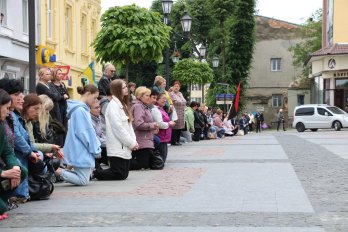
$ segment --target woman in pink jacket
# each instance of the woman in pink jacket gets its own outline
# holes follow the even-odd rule
[[[133,123],[133,127],[135,132],[137,142],[139,146],[139,149],[132,152],[132,157],[130,166],[130,170],[138,170],[143,168],[146,169],[150,168],[150,159],[153,155],[154,143],[153,139],[155,131],[159,128],[157,123],[153,121],[151,111],[148,105],[150,104],[150,96],[151,90],[145,87],[138,87],[135,92],[136,100],[133,101],[133,105],[131,110],[134,119]]]
[[[160,93],[157,98],[157,102],[156,104],[158,107],[158,109],[161,113],[163,122],[168,125],[167,126],[167,127],[162,129],[161,126],[157,135],[160,139],[160,143],[159,148],[160,154],[164,162],[166,161],[168,150],[167,143],[171,142],[172,128],[175,124],[175,122],[171,120],[169,116],[165,110],[162,108],[165,106],[166,102],[166,97],[164,93]]]

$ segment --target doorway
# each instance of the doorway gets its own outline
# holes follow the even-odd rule
[[[345,96],[347,93],[348,95],[348,90],[342,89],[335,89],[334,96],[334,105],[342,109],[344,109],[345,104],[347,104],[346,101],[347,100]]]

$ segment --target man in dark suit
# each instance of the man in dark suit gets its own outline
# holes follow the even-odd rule
[[[103,73],[103,75],[99,81],[98,86],[99,92],[99,96],[100,98],[103,96],[107,96],[107,92],[106,90],[113,79],[115,75],[116,71],[115,66],[109,63],[105,65],[104,75]]]

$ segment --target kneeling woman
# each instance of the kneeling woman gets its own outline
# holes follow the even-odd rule
[[[99,158],[101,153],[100,142],[97,138],[95,131],[92,124],[90,113],[90,105],[96,101],[99,94],[97,87],[93,85],[85,85],[87,86],[77,88],[78,92],[81,96],[81,101],[68,100],[68,104],[67,115],[69,119],[68,124],[68,131],[64,147],[64,151],[65,159],[70,170],[66,170],[59,168],[56,171],[56,175],[61,176],[63,180],[64,180],[75,185],[87,185],[89,182],[92,169],[95,167],[95,158]]]
[[[8,141],[7,134],[5,131],[4,123],[6,118],[9,114],[9,110],[11,103],[11,98],[7,92],[1,89],[0,90],[0,160],[2,161],[0,164],[0,183],[1,181],[0,190],[0,220],[4,219],[8,217],[6,212],[8,209],[7,203],[12,191],[19,185],[21,180],[25,179],[27,172],[26,168],[21,167],[11,146]]]
[[[129,101],[127,85],[123,80],[118,79],[111,82],[110,86],[110,90],[112,94],[112,99],[109,103],[107,108],[105,117],[106,121],[106,141],[107,153],[110,165],[110,168],[106,169],[96,169],[94,172],[94,177],[100,180],[123,180],[128,177],[131,159],[132,158],[131,153],[132,150],[137,150],[138,146],[132,125],[132,117],[129,106]]]
[[[153,155],[154,143],[153,139],[155,130],[156,132],[159,127],[157,123],[153,121],[151,111],[148,105],[151,103],[150,96],[151,90],[145,87],[138,87],[135,92],[136,100],[133,101],[132,114],[134,118],[133,125],[135,131],[136,139],[139,144],[139,150],[132,151],[132,158],[130,168],[132,170],[146,169],[150,168],[150,162]]]

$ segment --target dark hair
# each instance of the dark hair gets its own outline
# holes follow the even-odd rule
[[[11,101],[11,97],[5,90],[1,89],[0,90],[0,106],[2,106],[10,102]]]
[[[174,81],[173,84],[173,86],[177,84],[180,86],[181,86],[181,83],[178,81]]]
[[[9,95],[20,92],[22,93],[23,91],[23,86],[21,84],[20,80],[14,79],[10,79],[6,77],[0,80],[0,88],[5,90]]]
[[[128,88],[133,87],[131,86],[136,86],[136,84],[132,82],[129,82],[128,84]]]
[[[23,108],[21,113],[23,117],[24,116],[25,116],[29,107],[34,106],[40,104],[42,104],[42,102],[40,98],[37,94],[32,93],[27,95],[24,98]]]
[[[154,96],[158,97],[159,96],[159,92],[157,90],[153,89],[151,89],[151,93],[150,96]]]
[[[93,94],[97,92],[99,92],[98,88],[95,85],[89,84],[87,85],[86,85],[82,87],[81,86],[77,87],[77,92],[81,95],[86,94],[84,93],[91,92],[89,93]]]
[[[198,102],[194,101],[192,101],[189,106],[192,108],[196,106],[198,106]]]
[[[115,96],[121,103],[124,108],[123,110],[128,117],[130,122],[131,121],[134,120],[130,111],[129,100],[128,96],[123,96],[123,92],[122,87],[124,82],[125,83],[122,79],[115,79],[117,80],[113,80],[110,84],[110,90],[113,96]]]

